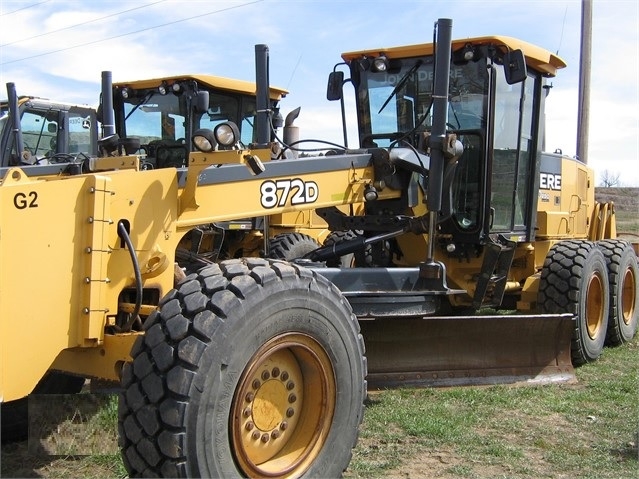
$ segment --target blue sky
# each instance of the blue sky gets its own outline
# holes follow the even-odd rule
[[[551,80],[553,85],[547,104],[547,149],[575,155],[576,146],[581,0],[474,0],[422,1],[256,0],[228,1],[171,0],[101,1],[65,0],[0,0],[0,97],[6,98],[6,82],[15,82],[18,93],[94,105],[98,100],[101,71],[110,70],[115,81],[188,73],[207,73],[254,81],[254,44],[269,45],[271,83],[291,91],[281,106],[283,115],[301,105],[301,114],[296,122],[302,138],[317,138],[342,144],[339,104],[325,99],[327,77],[343,51],[431,42],[434,22],[439,18],[452,18],[454,38],[499,34],[520,38],[559,54],[569,65]],[[639,186],[639,5],[638,0],[592,0],[593,20],[589,163],[595,170],[598,185],[604,172],[619,174],[622,186]]]

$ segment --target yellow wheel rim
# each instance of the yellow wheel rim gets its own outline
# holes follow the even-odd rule
[[[599,333],[606,313],[604,310],[604,289],[603,280],[599,273],[595,273],[590,278],[586,292],[586,323],[588,335],[591,339],[595,339]]]
[[[621,309],[620,313],[625,324],[628,325],[630,324],[635,312],[636,304],[635,305],[636,279],[633,271],[631,268],[627,268],[623,279],[622,288]]]
[[[235,392],[230,421],[232,444],[236,460],[244,473],[251,477],[295,477],[301,475],[316,459],[326,440],[335,409],[336,393],[334,373],[330,360],[323,348],[312,337],[299,333],[286,333],[274,338],[262,346],[250,360],[241,377]]]

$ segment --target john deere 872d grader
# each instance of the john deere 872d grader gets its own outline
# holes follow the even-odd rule
[[[99,156],[50,174],[36,166],[3,168],[0,189],[0,300],[2,412],[32,392],[75,386],[75,377],[120,381],[119,433],[124,462],[131,476],[203,477],[335,477],[349,465],[368,388],[531,381],[565,381],[573,378],[573,364],[596,359],[605,340],[617,344],[632,338],[637,328],[637,259],[629,243],[615,239],[614,210],[595,202],[592,170],[574,159],[542,153],[545,80],[565,64],[550,52],[504,36],[451,41],[452,21],[439,19],[435,43],[343,54],[351,78],[336,69],[329,77],[328,99],[343,99],[342,86],[350,81],[356,92],[360,146],[310,158],[274,154],[269,125],[268,48],[256,46],[257,87],[254,135],[245,146],[236,123],[222,122],[185,132],[189,146],[182,163],[149,164],[147,155],[139,155],[140,139],[116,136],[110,128],[100,142]],[[319,215],[331,231],[332,239],[293,260],[269,259],[265,253],[220,259],[227,233],[223,223],[304,211]],[[102,122],[112,128],[114,100],[111,85],[103,85]],[[203,115],[216,113],[196,93],[184,98],[188,109]],[[216,231],[207,252],[200,240],[208,229]],[[171,96],[181,94],[167,81]]]
[[[255,117],[256,105],[255,83],[211,75],[174,75],[168,77],[116,82],[113,86],[113,104],[115,116],[114,132],[121,138],[134,138],[142,158],[142,169],[186,166],[188,156],[195,148],[189,140],[197,129],[212,129],[221,123],[231,121],[237,125],[241,142],[247,145],[254,142],[256,133]],[[319,246],[328,234],[326,223],[311,210],[299,210],[275,215],[220,221],[193,229],[179,250],[181,254],[207,255],[217,260],[245,256],[261,255],[270,250],[274,256],[288,258],[297,256]],[[270,112],[270,125],[269,144],[272,149],[272,156],[295,155],[294,150],[281,151],[281,145],[293,143],[298,139],[293,123],[300,109],[291,111],[284,120],[280,114],[280,103],[288,92],[281,88],[270,86],[265,108]],[[277,137],[283,134],[283,140]]]

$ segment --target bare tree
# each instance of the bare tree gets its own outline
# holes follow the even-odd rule
[[[602,172],[601,183],[599,184],[603,187],[615,187],[620,186],[620,173],[611,173],[607,169]]]

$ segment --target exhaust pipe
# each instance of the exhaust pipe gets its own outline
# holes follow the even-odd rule
[[[17,156],[18,154],[18,164],[23,160],[22,156],[24,149],[24,144],[21,127],[20,118],[20,114],[18,106],[18,99],[14,83],[6,83],[7,88],[8,104],[12,125],[12,133],[14,134]]]
[[[115,134],[115,122],[113,105],[112,74],[110,71],[103,71],[102,74],[101,90],[102,102],[102,124],[103,138],[111,136]]]
[[[257,108],[256,123],[256,144],[252,146],[255,148],[267,148],[270,141],[270,137],[269,116],[270,112],[269,105],[269,92],[270,88],[269,81],[269,50],[267,45],[263,44],[257,44],[255,48],[256,76],[256,104]]]
[[[286,117],[284,125],[283,138],[284,145],[288,145],[288,146],[296,144],[299,140],[299,128],[294,124],[294,120],[298,117],[301,109],[301,107],[297,107],[297,108],[291,111]],[[298,158],[298,153],[296,148],[292,148],[288,150],[294,158]]]

